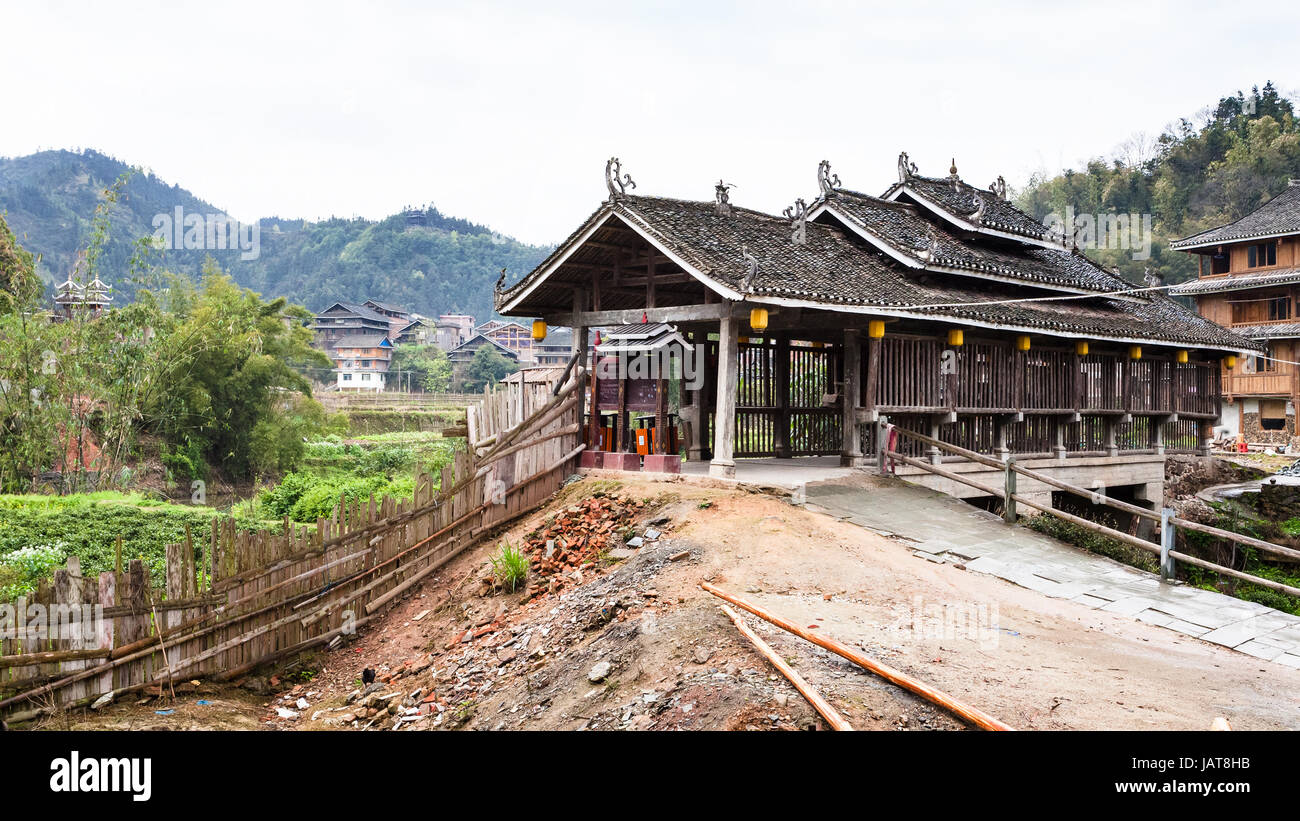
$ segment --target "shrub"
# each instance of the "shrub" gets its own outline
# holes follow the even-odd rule
[[[260,495],[259,500],[268,515],[278,518],[289,515],[297,502],[313,485],[317,480],[308,475],[300,473],[290,473],[285,476],[277,486],[265,491]]]
[[[29,546],[18,549],[0,557],[0,601],[10,601],[36,589],[43,580],[49,577],[53,570],[63,565],[67,552],[66,545],[60,541],[49,544]]]
[[[177,445],[174,450],[163,444],[159,448],[159,459],[175,479],[182,480],[205,479],[207,472],[207,467],[203,457],[201,446],[195,440],[187,438],[183,445]]]
[[[499,584],[513,593],[526,580],[529,570],[529,560],[523,552],[515,548],[509,541],[500,543],[498,554],[491,557],[493,575]]]

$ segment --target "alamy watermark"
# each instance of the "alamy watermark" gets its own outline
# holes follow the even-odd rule
[[[642,380],[681,379],[683,390],[701,390],[704,386],[704,369],[705,353],[703,344],[690,345],[675,345],[649,351],[622,351],[600,354],[595,365],[595,375],[598,380]]]
[[[152,222],[154,240],[167,250],[194,250],[211,251],[238,250],[243,261],[256,260],[260,255],[260,222],[244,223],[222,214],[185,213],[183,206],[176,206],[172,214],[160,213],[155,215]]]
[[[1130,250],[1132,259],[1139,261],[1150,259],[1151,254],[1153,231],[1151,214],[1119,213],[1076,214],[1073,206],[1067,206],[1064,216],[1054,212],[1047,215],[1043,222],[1066,246],[1087,250]]]

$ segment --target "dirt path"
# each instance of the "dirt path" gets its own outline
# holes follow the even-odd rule
[[[1162,629],[1017,587],[1007,582],[918,558],[902,543],[791,505],[780,498],[683,482],[629,481],[616,485],[587,478],[568,486],[551,510],[563,509],[599,489],[645,502],[636,532],[663,531],[626,560],[588,567],[560,593],[479,595],[491,547],[485,543],[464,554],[352,643],[318,658],[316,676],[284,677],[270,697],[225,699],[244,706],[245,725],[285,730],[334,727],[528,729],[803,729],[823,726],[806,702],[751,649],[698,583],[704,579],[899,667],[1021,729],[1207,729],[1215,716],[1226,716],[1236,729],[1300,729],[1300,673]],[[748,621],[859,729],[959,729],[963,726],[941,710],[755,618]],[[121,727],[135,709],[153,726],[155,705],[110,708],[94,720]],[[518,544],[546,518],[542,510],[501,536]],[[365,667],[379,672],[374,691],[356,697]],[[278,718],[276,707],[299,713],[297,718]]]

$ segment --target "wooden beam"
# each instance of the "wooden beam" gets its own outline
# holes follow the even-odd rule
[[[729,617],[737,628],[754,646],[762,656],[787,678],[796,689],[831,726],[836,731],[852,731],[853,727],[801,676],[747,625],[735,611],[725,605],[721,605],[720,609]]]
[[[557,327],[572,327],[580,325],[590,327],[641,323],[643,313],[649,322],[664,322],[717,321],[726,318],[738,317],[742,312],[747,314],[748,308],[729,301],[707,305],[693,305],[656,308],[634,308],[621,310],[579,311],[546,315],[546,322]]]
[[[861,395],[861,348],[859,331],[851,329],[844,331],[842,356],[843,382],[841,392],[841,414],[842,436],[841,462],[842,466],[855,466],[861,462],[863,455],[861,449],[858,422],[856,412]]]

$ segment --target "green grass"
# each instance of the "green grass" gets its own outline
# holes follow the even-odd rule
[[[500,544],[498,553],[491,558],[494,576],[503,589],[507,589],[513,593],[525,582],[529,571],[529,560],[523,552],[515,548],[509,541]]]

